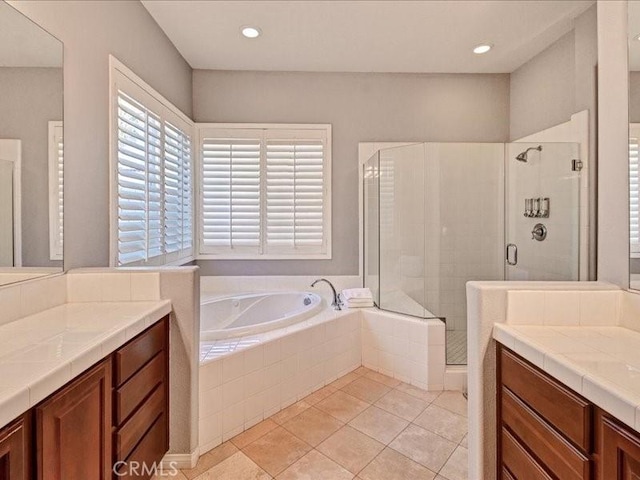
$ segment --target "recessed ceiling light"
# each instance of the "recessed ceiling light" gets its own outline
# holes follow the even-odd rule
[[[639,34],[635,36],[634,39],[635,40],[640,41],[640,34]]]
[[[260,36],[262,32],[261,31],[258,27],[249,26],[245,26],[241,28],[241,32],[244,37],[252,39],[256,38]]]
[[[481,44],[474,47],[473,52],[476,54],[483,54],[488,52],[493,48],[493,44],[484,43],[486,44]]]

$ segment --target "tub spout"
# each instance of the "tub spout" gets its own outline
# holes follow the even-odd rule
[[[311,284],[311,287],[314,287],[317,283],[322,282],[324,282],[328,284],[332,291],[333,297],[333,301],[331,305],[334,309],[335,310],[341,310],[341,304],[339,296],[336,291],[334,287],[330,281],[324,278],[320,278],[315,281]]]

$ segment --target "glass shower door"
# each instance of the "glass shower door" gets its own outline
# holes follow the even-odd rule
[[[561,281],[579,279],[580,230],[579,226],[580,208],[579,200],[580,192],[579,147],[578,143],[512,143],[505,146],[507,182],[506,207],[506,249],[505,276],[507,280]]]

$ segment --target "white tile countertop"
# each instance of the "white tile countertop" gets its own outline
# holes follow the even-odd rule
[[[543,326],[495,324],[493,330],[493,338],[518,354],[637,431],[640,431],[640,332],[617,326]]]
[[[168,299],[163,301],[68,303],[4,324],[0,326],[0,428],[5,425],[67,383],[72,379],[162,318],[171,311],[171,303]]]

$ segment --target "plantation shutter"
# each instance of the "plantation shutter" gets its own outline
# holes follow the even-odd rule
[[[238,253],[259,253],[261,244],[261,191],[261,138],[209,138],[205,137],[202,141],[201,219],[201,251],[210,253],[234,251]]]
[[[164,127],[164,218],[165,224],[164,241],[166,253],[181,252],[192,247],[192,205],[191,198],[192,186],[191,163],[191,140],[186,133],[166,121]]]
[[[316,253],[322,253],[324,240],[324,144],[322,140],[268,140],[266,147],[266,243],[267,253],[293,253],[299,250]]]
[[[50,202],[49,208],[50,220],[50,256],[51,260],[61,260],[63,257],[63,188],[64,156],[63,125],[61,121],[54,121],[49,122],[50,146],[49,145],[50,152],[49,171],[50,179],[49,183],[50,195],[49,194]]]
[[[640,256],[640,184],[639,180],[640,170],[639,154],[640,146],[640,124],[632,124],[630,128],[629,151],[629,161],[630,215],[630,250],[632,254],[638,254],[635,256]]]

